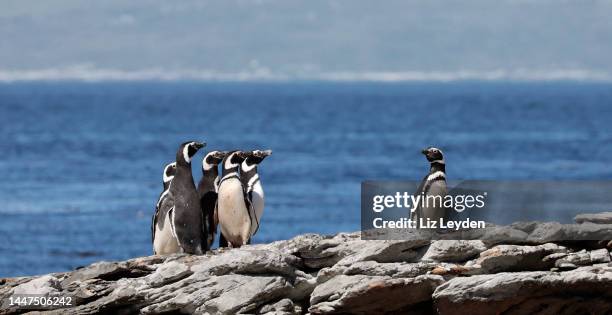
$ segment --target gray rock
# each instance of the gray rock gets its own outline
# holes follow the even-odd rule
[[[46,312],[52,314],[135,313],[254,314],[346,313],[357,314],[382,313],[420,314],[493,313],[511,314],[524,312],[549,314],[592,313],[608,313],[612,272],[609,250],[591,241],[565,242],[571,249],[552,243],[539,243],[550,239],[571,237],[587,239],[608,234],[612,225],[586,223],[563,225],[555,223],[522,223],[509,227],[490,226],[486,231],[470,231],[487,237],[487,241],[426,240],[413,233],[409,240],[369,241],[362,239],[360,233],[341,233],[335,236],[301,235],[290,240],[213,251],[200,256],[182,254],[142,257],[119,262],[100,262],[71,272],[50,274],[46,276],[0,279],[0,301],[15,293],[74,296],[76,307]],[[0,314],[24,311],[1,304]],[[529,270],[548,270],[537,272],[526,272]]]
[[[259,314],[280,315],[286,315],[301,314],[303,309],[299,306],[294,304],[292,300],[286,298],[272,304],[266,305],[259,310]]]
[[[526,272],[504,273],[488,275],[478,275],[470,277],[457,277],[439,286],[432,295],[438,314],[491,314],[608,314],[612,312],[612,303],[608,302],[612,299],[612,267],[606,266],[588,266],[565,272]]]
[[[463,262],[476,256],[487,249],[487,248],[483,242],[479,240],[440,240],[432,242],[431,244],[422,258],[422,260],[428,260],[444,262]]]
[[[591,265],[591,257],[590,253],[585,250],[582,250],[578,252],[568,253],[566,256],[559,259],[555,262],[555,267],[562,269],[573,269],[578,266]]]
[[[397,278],[404,278],[415,277],[419,275],[423,275],[435,268],[439,264],[431,262],[403,263],[380,263],[373,261],[365,261],[361,262],[357,262],[351,265],[342,265],[338,264],[328,268],[324,268],[319,271],[317,275],[317,282],[321,283],[325,282],[334,277],[340,275],[356,275],[379,276],[385,276]]]
[[[611,261],[610,253],[607,249],[603,248],[604,249],[592,250],[590,253],[590,259],[592,264],[601,263],[606,263]]]
[[[396,278],[358,275],[352,276],[339,275],[324,283],[317,286],[311,295],[309,312],[313,314],[347,313],[356,314],[369,314],[391,312],[401,310],[417,304],[431,300],[431,295],[437,286],[445,282],[441,276],[433,275],[425,275],[412,278]]]
[[[190,268],[185,264],[174,261],[170,261],[156,269],[149,277],[149,284],[153,287],[158,287],[168,283],[174,282],[192,274]]]
[[[574,217],[574,221],[579,224],[585,223],[586,222],[600,224],[612,224],[612,212],[603,212],[601,213],[595,213],[579,214]]]
[[[543,259],[547,256],[554,253],[563,253],[567,251],[565,247],[550,243],[534,246],[508,245],[498,245],[481,253],[479,258],[475,260],[475,264],[480,265],[483,270],[487,273],[493,273],[505,271],[518,271],[541,270],[547,270],[553,267],[554,261]]]
[[[533,231],[529,235],[526,240],[529,243],[541,243],[565,241],[587,241],[610,240],[612,237],[612,224],[596,224],[588,222],[581,224],[562,224],[555,222],[548,222],[546,223],[539,223]]]
[[[12,294],[17,295],[28,295],[32,294],[39,295],[47,297],[54,293],[58,293],[61,289],[61,285],[59,280],[55,276],[51,275],[46,275],[34,279],[27,282],[19,285],[14,288]]]

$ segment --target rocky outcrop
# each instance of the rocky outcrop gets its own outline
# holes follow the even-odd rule
[[[453,240],[400,240],[390,241],[362,240],[359,233],[343,233],[333,236],[301,235],[289,240],[234,249],[216,250],[201,256],[181,255],[143,257],[121,262],[100,262],[71,272],[57,273],[36,277],[0,279],[0,314],[24,313],[27,309],[7,305],[8,297],[23,294],[60,295],[73,297],[75,305],[69,308],[44,311],[53,314],[92,314],[96,313],[147,314],[171,313],[228,314],[330,314],[334,313],[363,314],[604,314],[612,314],[612,269],[608,242],[577,241],[567,242],[549,242],[554,233],[578,233],[575,227],[545,223],[524,223],[514,225],[512,229],[533,237],[525,241],[507,243]],[[600,235],[597,226],[607,231],[610,225],[587,222],[587,233]]]
[[[455,278],[439,286],[433,294],[436,309],[439,314],[458,314],[458,309],[463,314],[606,314],[612,313],[612,268],[606,264],[584,267],[563,273],[546,271],[505,273],[481,275],[464,278]]]
[[[584,223],[608,224],[612,224],[612,212],[603,212],[601,213],[596,213],[580,214],[576,216],[575,215],[574,221],[579,224]]]

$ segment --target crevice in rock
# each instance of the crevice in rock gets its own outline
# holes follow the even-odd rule
[[[153,271],[136,268],[118,268],[111,272],[104,274],[99,275],[97,278],[102,280],[109,281],[116,281],[123,278],[139,278],[150,274]]]

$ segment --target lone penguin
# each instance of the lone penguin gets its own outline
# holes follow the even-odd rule
[[[224,159],[228,152],[216,151],[211,151],[202,159],[202,169],[203,175],[199,183],[197,190],[200,201],[202,212],[205,222],[207,234],[206,235],[206,240],[207,248],[211,248],[216,232],[218,223],[215,217],[215,213],[217,204],[218,190],[220,179],[218,169],[218,164]]]
[[[206,243],[202,243],[206,234],[204,220],[201,210],[200,203],[193,179],[191,168],[191,162],[193,157],[199,149],[203,148],[206,144],[193,141],[182,143],[176,154],[176,173],[170,184],[167,196],[168,201],[170,201],[166,207],[162,206],[162,211],[167,211],[162,230],[156,230],[154,242],[154,250],[156,254],[186,253],[193,254],[201,254],[206,251]],[[160,226],[158,222],[156,229]]]
[[[232,247],[239,247],[248,243],[251,227],[251,223],[249,213],[250,206],[249,201],[246,195],[246,190],[241,181],[239,167],[246,157],[246,153],[239,151],[232,151],[222,160],[222,177],[219,185],[218,196],[217,214],[220,231],[219,247],[227,247],[228,243]]]
[[[152,236],[152,242],[155,242],[156,228],[159,220],[159,230],[163,230],[169,204],[173,204],[173,200],[168,200],[169,187],[172,180],[176,172],[176,163],[174,162],[165,166],[163,173],[163,190],[160,195],[156,204],[155,212],[152,218],[151,230]],[[154,254],[158,254],[156,252],[154,245]]]
[[[422,218],[424,223],[428,220],[439,221],[439,219],[445,217],[445,209],[443,205],[444,198],[447,194],[447,190],[445,168],[445,163],[442,151],[434,147],[428,147],[422,151],[430,164],[430,169],[428,175],[424,177],[415,194],[417,196],[422,196],[422,201],[417,208],[411,215],[411,219],[417,221]]]
[[[251,238],[258,231],[263,213],[264,207],[264,193],[260,178],[259,177],[257,167],[264,159],[272,154],[272,150],[256,150],[247,154],[247,158],[242,162],[240,170],[240,178],[244,188],[246,186],[246,192],[250,205],[249,213],[251,224],[249,239],[248,243],[250,243]]]

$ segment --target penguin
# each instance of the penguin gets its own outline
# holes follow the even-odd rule
[[[239,247],[248,243],[251,227],[251,222],[249,214],[250,204],[246,194],[246,190],[240,179],[239,167],[246,157],[245,153],[241,151],[232,151],[222,160],[222,176],[218,190],[217,213],[218,223],[220,227],[220,232],[219,247],[226,247],[229,245],[232,247]]]
[[[256,150],[247,154],[247,158],[242,162],[240,170],[240,177],[242,184],[246,189],[246,194],[251,206],[249,211],[251,222],[251,228],[249,238],[249,243],[253,235],[255,235],[259,228],[264,208],[264,191],[258,174],[257,167],[264,159],[272,154],[272,150]]]
[[[202,159],[202,169],[203,175],[199,183],[197,190],[200,201],[202,213],[205,219],[206,231],[208,232],[206,235],[206,240],[207,248],[211,248],[216,233],[217,225],[214,214],[217,203],[218,188],[220,179],[218,169],[218,164],[227,156],[228,152],[216,151],[211,151]]]
[[[173,178],[176,172],[176,163],[174,162],[165,166],[163,173],[163,190],[158,199],[156,205],[155,212],[152,218],[151,230],[152,236],[152,241],[154,244],[155,238],[156,227],[159,219],[160,228],[159,226],[160,231],[165,227],[163,226],[167,211],[162,211],[161,205],[163,204],[167,206],[168,202],[164,203],[168,195],[169,191],[168,189]],[[154,254],[157,254],[155,248],[154,246]]]
[[[430,164],[429,174],[424,177],[415,194],[417,196],[423,196],[424,200],[411,215],[411,219],[417,221],[422,218],[424,223],[427,222],[427,219],[438,222],[440,218],[444,218],[446,210],[443,206],[443,200],[447,194],[447,190],[445,168],[445,163],[442,151],[434,147],[429,147],[420,152],[426,156],[426,158]],[[436,196],[436,199],[430,198],[426,198],[429,196]]]
[[[193,254],[201,254],[206,251],[206,243],[202,243],[206,233],[200,203],[191,172],[191,163],[193,156],[206,144],[193,141],[189,141],[180,145],[176,155],[176,172],[170,184],[167,195],[159,210],[167,212],[163,226],[163,230],[156,230],[154,242],[154,249],[156,254],[186,253]]]

